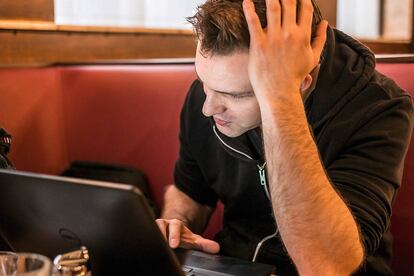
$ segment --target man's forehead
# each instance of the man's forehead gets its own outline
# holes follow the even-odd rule
[[[221,92],[236,94],[244,93],[252,91],[248,75],[247,64],[248,61],[246,57],[242,55],[222,56],[204,56],[200,54],[196,56],[195,68],[197,76],[209,89]]]
[[[248,76],[248,53],[240,52],[236,52],[231,54],[225,55],[221,55],[207,54],[197,51],[195,62],[196,69],[199,74],[208,73],[224,73],[233,75]],[[212,72],[203,72],[209,70],[215,70]]]

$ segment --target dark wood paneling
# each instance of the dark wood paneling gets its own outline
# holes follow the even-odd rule
[[[54,0],[0,0],[0,19],[14,19],[35,20],[54,21]]]
[[[191,35],[169,34],[141,34],[115,33],[117,34],[53,31],[22,31],[0,30],[0,65],[28,65],[73,62],[85,62],[99,60],[154,58],[179,58],[194,57],[196,46],[196,41],[195,37]]]
[[[414,54],[390,54],[392,55],[384,54],[385,55],[379,54],[381,55],[376,55],[376,61],[382,63],[414,63]]]
[[[337,0],[317,0],[317,2],[323,15],[326,20],[328,20],[329,24],[334,27],[336,26],[337,10]]]
[[[389,54],[408,53],[412,53],[411,44],[409,41],[405,42],[383,41],[366,41],[362,40],[361,42],[368,46],[375,54]]]

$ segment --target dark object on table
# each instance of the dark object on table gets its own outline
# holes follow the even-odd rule
[[[151,196],[149,190],[149,184],[147,178],[143,172],[133,167],[115,164],[110,164],[92,161],[74,161],[62,174],[62,176],[81,178],[95,180],[117,183],[130,184],[138,188],[142,192],[153,212],[155,217],[159,217],[159,213]]]
[[[14,167],[10,160],[7,158],[7,154],[9,153],[11,145],[12,140],[12,136],[6,132],[3,128],[0,128],[0,168],[7,169],[14,169]]]

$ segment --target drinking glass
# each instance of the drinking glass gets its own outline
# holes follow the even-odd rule
[[[16,275],[17,271],[17,264],[18,256],[16,253],[7,251],[0,251],[0,275]]]
[[[52,267],[50,259],[42,255],[33,253],[18,253],[17,270],[17,276],[50,276],[52,271]]]
[[[42,255],[33,253],[17,253],[4,251],[0,251],[0,275],[7,276],[50,276],[52,270],[51,261],[46,257]]]

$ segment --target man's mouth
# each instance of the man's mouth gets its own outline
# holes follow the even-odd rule
[[[229,122],[219,119],[215,117],[213,117],[214,120],[216,124],[221,126],[225,126],[229,124]]]

